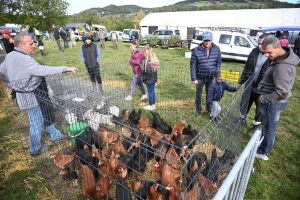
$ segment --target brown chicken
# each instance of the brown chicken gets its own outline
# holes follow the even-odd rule
[[[86,165],[81,164],[81,163],[77,157],[76,159],[75,166],[75,170],[79,177],[80,178],[82,179],[82,189],[83,193],[86,197],[90,199],[94,199],[94,195],[96,191],[95,185],[96,183],[94,175],[91,169]]]
[[[217,189],[217,184],[211,180],[207,178],[206,178],[200,173],[198,173],[198,181],[200,182],[200,186],[204,189],[205,193],[208,195],[215,193]]]
[[[139,127],[140,131],[144,131],[148,128],[149,124],[149,119],[145,117],[142,116],[139,120]]]
[[[162,185],[166,187],[167,186],[170,184],[176,184],[177,180],[178,181],[180,177],[180,171],[171,167],[168,163],[165,163],[163,166],[162,181]]]
[[[124,109],[121,114],[122,115],[118,116],[113,115],[112,120],[114,124],[118,127],[122,127],[121,128],[122,133],[124,131],[124,127],[128,119],[129,115],[129,111],[128,109]]]
[[[179,121],[177,124],[175,124],[172,130],[172,132],[170,136],[169,135],[169,140],[170,142],[173,138],[174,136],[175,140],[176,140],[180,133],[181,134],[182,134],[185,124],[186,123],[184,119],[180,120]]]
[[[127,154],[127,151],[124,147],[121,141],[120,140],[115,144],[110,145],[108,149],[108,153],[111,154],[109,153],[113,151],[116,152],[121,152],[125,154]]]
[[[162,162],[160,161],[161,162],[156,162],[154,166],[154,170],[159,179],[162,179],[162,168],[163,170],[162,166]]]
[[[166,160],[169,165],[171,165],[172,168],[179,170],[181,166],[180,158],[178,154],[176,152],[174,147],[172,146],[171,146],[166,154]]]
[[[180,200],[199,200],[201,199],[201,193],[200,189],[199,184],[200,183],[196,182],[193,187],[190,191],[182,192],[180,192],[179,197]],[[202,195],[204,195],[204,193],[202,190],[203,194]]]
[[[107,161],[104,155],[103,158],[102,156],[99,160],[98,167],[100,177],[107,176],[111,175],[110,174],[110,171],[111,167],[108,162],[108,159]]]
[[[99,200],[104,199],[106,199],[112,184],[112,180],[107,176],[103,175],[100,179],[96,184],[96,188],[95,199]]]
[[[179,199],[177,185],[175,184],[169,184],[165,189],[163,194],[164,194],[165,199],[168,200],[177,200]]]
[[[115,152],[114,154],[114,150],[113,152],[112,150],[110,158],[110,163],[113,175],[115,176],[116,174],[115,175],[115,170],[117,166],[119,163],[118,157],[117,159]]]
[[[153,128],[152,127],[152,132],[150,137],[149,135],[150,140],[150,144],[155,148],[157,148],[160,143],[160,139],[159,135],[158,135],[156,130]]]
[[[54,163],[55,165],[63,169],[64,169],[66,165],[70,163],[74,158],[75,157],[75,153],[74,153],[70,155],[64,155],[57,153],[53,153],[51,156],[52,159],[53,157]]]
[[[122,164],[118,164],[115,169],[115,174],[120,177],[124,179],[125,178],[126,178],[128,172],[126,166]]]
[[[149,194],[146,200],[161,200],[161,198],[157,190],[157,189],[159,186],[159,184],[155,184],[151,186],[149,192]]]
[[[114,142],[118,140],[119,140],[119,136],[117,132],[114,131],[109,129],[106,127],[102,125],[100,125],[98,129],[98,134],[101,140],[104,141],[105,144],[107,148],[109,144]]]

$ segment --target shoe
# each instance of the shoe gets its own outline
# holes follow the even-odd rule
[[[142,107],[146,110],[150,110],[151,111],[155,109],[157,107],[154,105],[148,105],[144,107]]]
[[[237,125],[242,124],[242,125],[246,124],[246,120],[247,119],[243,118],[239,117],[241,118],[236,118],[231,121],[232,126],[233,125]]]
[[[147,99],[147,95],[142,95],[141,99],[140,100],[142,101],[146,99]]]
[[[36,157],[44,153],[48,152],[52,149],[53,145],[45,145],[41,147],[37,153],[33,154],[31,154],[32,157]]]
[[[129,101],[133,99],[132,98],[129,94],[125,99],[125,100]]]
[[[266,161],[269,160],[268,155],[264,155],[256,153],[255,157],[258,158],[260,158]]]
[[[260,126],[260,124],[258,125],[253,125],[249,131],[248,134],[252,136],[256,130],[258,130]]]
[[[202,111],[196,111],[195,114],[195,116],[200,116],[201,112]]]
[[[69,140],[71,137],[68,135],[63,135],[62,137],[54,141],[56,143],[62,141]]]

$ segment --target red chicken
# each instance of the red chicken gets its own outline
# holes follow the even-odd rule
[[[124,147],[121,141],[119,140],[116,144],[110,145],[108,149],[109,149],[108,152],[110,155],[110,152],[114,151],[115,152],[121,152],[125,154],[127,154],[127,151]]]
[[[200,173],[198,173],[198,181],[200,182],[200,186],[204,189],[205,193],[208,195],[215,193],[217,189],[217,184],[208,178],[206,178]]]
[[[51,156],[52,159],[53,157],[54,163],[55,165],[63,169],[64,169],[66,165],[70,163],[74,158],[75,157],[75,153],[70,155],[64,155],[57,153],[53,153]]]
[[[145,117],[142,116],[139,120],[139,127],[140,131],[144,131],[148,128],[149,124],[149,119]]]
[[[158,135],[156,130],[153,128],[152,127],[152,132],[150,138],[149,136],[150,140],[150,144],[155,148],[157,148],[160,143],[160,139],[159,135]]]
[[[179,121],[177,124],[175,124],[172,130],[172,132],[169,138],[169,140],[170,142],[173,138],[174,136],[175,140],[176,140],[180,133],[181,134],[182,134],[185,124],[186,123],[184,119],[180,120]]]
[[[98,134],[100,138],[105,143],[105,144],[107,148],[109,144],[114,142],[118,140],[119,140],[119,136],[117,132],[114,131],[109,129],[106,127],[102,125],[100,125],[98,129]]]
[[[177,169],[179,170],[181,166],[180,158],[178,154],[176,152],[174,147],[172,146],[171,146],[166,154],[166,160],[169,165],[171,165],[172,168]]]
[[[112,150],[110,158],[110,163],[113,175],[117,175],[115,174],[115,170],[116,168],[119,163],[118,157],[117,159],[115,152],[114,154],[114,150],[113,152]]]
[[[120,177],[124,179],[125,178],[126,178],[128,172],[126,166],[125,166],[122,164],[118,164],[115,169],[115,174]]]
[[[96,184],[96,188],[95,199],[99,200],[104,199],[106,199],[112,184],[112,180],[107,176],[105,175],[100,178],[100,179]]]
[[[108,162],[109,161],[104,158],[106,157],[102,158],[99,159],[98,168],[100,176],[101,177],[110,175],[110,171],[111,167]]]
[[[168,200],[177,200],[179,199],[177,185],[175,184],[170,184],[165,188],[164,195],[165,199]]]
[[[200,183],[196,182],[190,191],[182,192],[180,192],[179,197],[180,200],[198,200],[205,199],[202,197],[205,197],[205,194],[203,190],[200,190],[199,184]]]
[[[161,200],[161,198],[157,190],[157,188],[160,186],[157,184],[155,184],[151,186],[149,192],[149,194],[146,200]]]

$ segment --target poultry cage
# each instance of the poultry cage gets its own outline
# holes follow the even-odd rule
[[[52,150],[35,158],[33,163],[37,173],[53,187],[57,193],[66,199],[159,199],[163,197],[171,199],[211,199],[218,189],[238,157],[242,149],[241,145],[245,123],[237,120],[241,113],[246,111],[251,88],[247,82],[241,90],[235,93],[226,93],[221,103],[222,110],[216,119],[209,120],[209,113],[202,113],[200,117],[194,115],[194,100],[195,88],[190,84],[188,75],[180,75],[179,69],[172,73],[161,69],[158,74],[162,79],[157,82],[157,109],[149,111],[142,108],[147,102],[139,100],[139,89],[131,102],[124,99],[128,94],[130,74],[120,63],[117,70],[113,71],[110,65],[102,65],[102,73],[111,75],[103,76],[103,93],[94,88],[90,80],[86,76],[60,75],[46,77],[44,82],[32,80],[41,84],[43,89],[31,89],[36,87],[25,79],[10,83],[10,87],[15,89],[24,96],[26,102],[27,95],[34,95],[39,103],[44,119],[44,127],[52,123],[63,134],[69,134],[71,138],[65,141],[53,142],[45,131],[42,135],[41,143],[53,146]],[[30,139],[27,130],[21,134],[23,144],[28,148],[29,142],[35,139]],[[169,87],[164,86],[166,79],[172,83]],[[237,84],[228,80],[231,85]],[[125,81],[120,81],[122,76]]]

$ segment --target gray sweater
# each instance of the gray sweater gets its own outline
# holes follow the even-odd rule
[[[262,80],[259,84],[257,88],[257,94],[261,94],[260,101],[262,103],[267,103],[274,102],[289,98],[291,97],[291,90],[293,86],[295,80],[296,72],[296,67],[300,61],[299,57],[295,54],[293,52],[289,47],[283,47],[287,54],[290,54],[284,59],[277,58],[270,63],[265,72]]]
[[[0,66],[0,73],[1,73],[8,77],[11,87],[17,91],[27,92],[25,93],[17,93],[17,103],[21,109],[29,109],[38,106],[38,103],[32,91],[37,88],[40,79],[37,77],[44,76],[48,76],[58,74],[64,72],[68,70],[68,68],[64,66],[58,67],[52,67],[39,64],[31,55],[24,51],[16,47],[15,46],[15,51],[11,52],[12,53],[6,55],[4,62]]]

